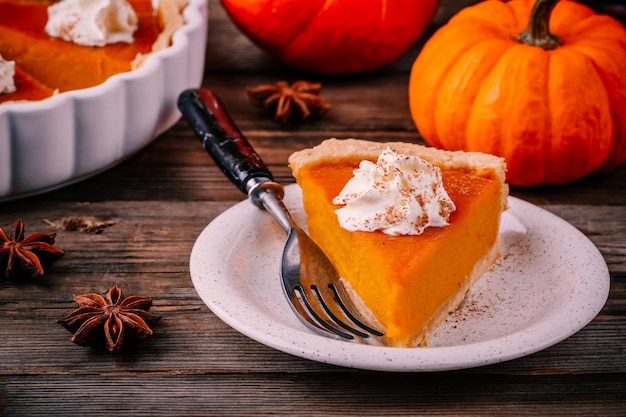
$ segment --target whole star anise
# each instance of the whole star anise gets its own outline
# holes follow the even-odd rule
[[[9,237],[0,227],[0,278],[26,278],[35,279],[41,277],[50,265],[64,255],[63,251],[53,246],[55,241],[56,233],[48,233],[36,232],[24,238],[24,224],[22,219],[18,219],[14,225],[13,230]]]
[[[322,87],[320,83],[313,83],[303,80],[294,82],[290,87],[286,81],[279,81],[274,84],[264,84],[253,87],[248,87],[246,90],[251,101],[256,105],[264,107],[273,111],[275,120],[285,124],[291,118],[298,118],[303,121],[313,115],[318,116],[323,114],[331,108],[331,105],[322,100],[319,95]]]
[[[162,317],[148,312],[153,303],[151,298],[132,296],[124,298],[121,289],[116,285],[106,293],[105,298],[98,294],[74,295],[74,299],[79,308],[57,322],[74,334],[70,341],[82,346],[98,348],[105,348],[112,353],[120,352],[123,348],[143,341],[154,335],[149,325],[158,322]]]

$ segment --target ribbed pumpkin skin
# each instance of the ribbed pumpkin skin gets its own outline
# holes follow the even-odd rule
[[[506,3],[495,0],[480,3],[462,10],[429,39],[412,67],[409,84],[409,98],[411,115],[421,135],[430,145],[451,150],[479,151],[505,157],[508,168],[507,180],[510,184],[520,186],[567,183],[599,170],[611,169],[626,161],[626,29],[615,19],[594,13],[590,8],[574,2],[560,0],[553,11],[550,20],[549,31],[562,39],[562,45],[555,49],[547,50],[517,42],[516,37],[527,28],[534,1],[528,0],[513,0]]]
[[[221,0],[222,5],[236,25],[257,45],[289,66],[308,72],[334,74],[364,72],[379,68],[394,61],[410,48],[419,37],[437,9],[440,0]]]

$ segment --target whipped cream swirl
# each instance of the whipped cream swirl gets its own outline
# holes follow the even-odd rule
[[[457,208],[444,188],[440,169],[419,157],[399,154],[388,147],[380,155],[377,162],[363,161],[338,196],[334,198],[333,204],[346,205],[336,211],[341,227],[350,231],[374,231],[379,230],[389,235],[419,235],[428,227],[442,227],[448,225],[449,215]]]
[[[11,93],[16,91],[16,88],[14,80],[15,72],[15,62],[5,60],[0,54],[0,94],[6,94]]]
[[[133,35],[138,27],[138,18],[132,6],[125,0],[64,0],[48,8],[48,21],[45,28],[46,33],[53,37],[57,37],[67,41],[86,46],[102,46],[113,43],[120,42],[132,43],[134,39]]]

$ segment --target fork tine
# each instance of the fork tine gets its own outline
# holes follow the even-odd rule
[[[333,293],[335,300],[345,315],[349,318],[351,322],[355,324],[367,332],[377,336],[382,337],[384,333],[368,325],[362,317],[357,317],[355,313],[357,311],[346,292],[345,288],[340,282],[338,285],[331,283],[329,287]]]
[[[331,319],[324,319],[328,316],[323,308],[319,309],[319,303],[315,303],[311,302],[311,298],[316,298],[307,295],[305,290],[301,285],[294,288],[300,296],[300,299],[305,307],[308,314],[320,325],[327,331],[332,333],[337,336],[350,340],[355,339],[353,335],[342,330],[333,325],[335,321]]]
[[[327,325],[327,324],[323,326],[317,323],[321,323],[324,321],[313,311],[311,305],[307,306],[308,302],[303,300],[304,295],[299,287],[291,288],[291,293],[287,295],[290,302],[290,306],[295,310],[296,314],[304,324],[319,332],[326,333],[331,332],[335,334],[334,330]]]
[[[311,289],[315,294],[320,304],[326,313],[329,318],[335,323],[344,329],[357,336],[368,339],[369,335],[347,324],[334,312],[332,310],[330,306],[334,304],[328,302],[323,296],[320,290],[317,286],[312,286]],[[340,312],[345,313],[342,307]],[[334,295],[333,293],[333,298],[335,298]]]
[[[368,339],[374,336],[383,336],[383,333],[366,324],[362,318],[358,318],[350,309],[355,310],[340,282],[338,283],[328,284],[326,288],[320,287],[316,285],[305,286],[299,285],[293,288],[298,291],[298,298],[308,313],[308,317],[303,318],[307,321],[313,320],[325,329],[333,334],[348,340],[352,340],[356,337],[363,339]],[[319,329],[320,326],[315,326]]]

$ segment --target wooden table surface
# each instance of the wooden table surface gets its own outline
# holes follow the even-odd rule
[[[214,218],[244,198],[215,167],[183,120],[146,148],[118,166],[83,182],[35,197],[0,204],[0,225],[7,231],[17,218],[23,218],[28,232],[56,230],[44,220],[88,216],[115,223],[99,234],[57,230],[57,246],[67,252],[40,282],[23,284],[0,280],[0,414],[8,416],[113,416],[324,415],[346,416],[419,415],[626,415],[626,166],[564,186],[511,189],[511,194],[549,210],[577,227],[599,248],[611,272],[611,292],[605,307],[589,325],[561,343],[527,357],[479,368],[433,373],[388,373],[350,369],[306,360],[275,350],[242,335],[217,318],[199,299],[189,275],[189,254],[198,235]],[[217,91],[248,138],[274,172],[278,182],[293,183],[286,161],[291,153],[331,137],[422,142],[409,116],[406,88],[409,68],[420,48],[420,42],[395,64],[367,75],[319,77],[296,72],[278,64],[247,41],[227,19],[217,0],[211,0],[205,86]],[[163,316],[151,340],[126,353],[113,355],[72,344],[69,333],[55,322],[75,308],[72,293],[104,292],[117,283],[127,295],[136,294],[154,298],[152,311]],[[334,107],[324,118],[302,124],[278,125],[247,101],[245,87],[282,79],[322,81],[322,97]],[[446,0],[421,41],[454,12],[471,1]]]

